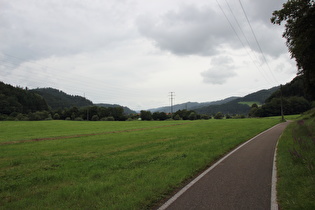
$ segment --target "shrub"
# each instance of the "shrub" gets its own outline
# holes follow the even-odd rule
[[[180,116],[178,115],[179,114],[175,115],[173,119],[176,120],[181,120]]]
[[[91,119],[93,121],[99,121],[99,116],[97,115],[93,115]]]
[[[59,120],[60,119],[60,115],[57,113],[55,113],[53,117],[54,120]]]
[[[214,119],[223,119],[224,115],[220,112],[218,112],[214,117]]]
[[[189,120],[196,120],[197,118],[197,116],[195,112],[191,112],[188,117]]]
[[[102,121],[115,121],[115,118],[112,116],[108,116],[110,117],[105,117],[100,120]]]

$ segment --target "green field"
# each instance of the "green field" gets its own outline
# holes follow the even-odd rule
[[[155,205],[162,199],[166,197],[182,184],[200,172],[225,153],[238,145],[279,122],[279,118],[265,119],[243,119],[191,121],[172,121],[150,122],[137,121],[125,122],[84,122],[62,121],[22,122],[0,122],[0,209],[147,209]]]

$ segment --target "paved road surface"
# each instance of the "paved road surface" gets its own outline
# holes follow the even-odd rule
[[[230,209],[237,209],[241,210],[250,209],[256,210],[261,209],[271,209],[271,190],[273,162],[275,147],[278,139],[289,122],[278,124],[278,125],[255,137],[242,146],[232,152],[220,162],[210,168],[203,174],[198,177],[161,207],[159,209],[176,209],[180,210],[191,209]]]

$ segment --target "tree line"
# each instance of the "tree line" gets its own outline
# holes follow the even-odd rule
[[[260,117],[277,116],[281,115],[281,103],[283,108],[283,113],[286,115],[299,114],[304,112],[310,109],[315,106],[315,103],[307,99],[309,98],[307,93],[304,87],[304,80],[302,76],[297,76],[297,77],[273,93],[270,97],[266,99],[265,104],[259,107],[257,104],[253,104],[249,112],[249,117]]]
[[[161,112],[142,111],[138,114],[131,113],[126,114],[124,107],[118,106],[112,106],[108,107],[100,106],[96,106],[90,101],[78,96],[70,96],[56,89],[48,88],[29,90],[27,88],[15,87],[11,85],[0,82],[0,120],[32,120],[30,121],[39,120],[74,120],[79,121],[83,120],[92,121],[97,121],[104,120],[109,121],[142,120],[170,120],[168,119],[182,120],[210,119],[210,116],[198,114],[194,111],[190,110],[180,110],[172,114]],[[72,104],[77,104],[80,106],[69,106]],[[49,104],[45,101],[48,97]]]

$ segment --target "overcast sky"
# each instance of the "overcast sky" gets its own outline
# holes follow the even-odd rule
[[[13,85],[31,88],[44,87],[52,87],[73,95],[84,96],[96,103],[119,104],[137,110],[170,105],[169,92],[175,92],[175,103],[215,101],[232,96],[242,96],[263,89],[268,89],[291,81],[296,76],[296,64],[290,57],[282,35],[284,28],[270,23],[271,12],[282,8],[283,0],[151,0],[0,0],[0,81]]]

